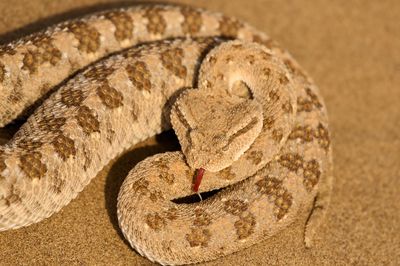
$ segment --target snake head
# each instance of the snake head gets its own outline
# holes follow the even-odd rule
[[[193,89],[185,91],[177,100],[173,106],[171,112],[171,122],[180,143],[187,162],[189,166],[195,169],[203,169],[207,171],[216,172],[221,170],[229,166],[235,161],[249,148],[261,131],[263,118],[262,108],[260,104],[254,100],[241,98],[230,94],[224,90],[217,90],[211,91]]]

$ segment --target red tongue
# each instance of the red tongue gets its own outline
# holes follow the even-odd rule
[[[193,188],[194,192],[198,192],[199,187],[202,180],[203,175],[205,171],[205,169],[204,168],[200,168],[199,170],[198,168],[197,175],[195,181],[194,186]]]

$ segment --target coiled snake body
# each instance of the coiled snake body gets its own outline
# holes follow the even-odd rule
[[[211,260],[249,246],[288,226],[305,206],[313,206],[305,228],[305,244],[310,247],[312,237],[327,207],[331,185],[331,151],[326,111],[317,88],[288,53],[262,33],[242,22],[219,14],[187,7],[164,5],[148,5],[109,11],[63,23],[0,48],[0,126],[10,122],[67,77],[79,69],[112,52],[143,43],[93,64],[67,82],[40,105],[10,141],[0,148],[0,230],[22,227],[45,219],[70,202],[108,162],[133,145],[170,127],[172,122],[184,152],[167,153],[146,159],[133,169],[122,186],[118,203],[118,217],[122,231],[134,248],[150,259],[163,264],[183,264]],[[193,194],[192,179],[196,167],[207,169],[199,192],[224,188],[215,195],[199,203],[177,204],[171,200]],[[239,40],[226,42],[227,38]]]

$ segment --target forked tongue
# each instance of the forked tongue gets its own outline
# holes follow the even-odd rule
[[[194,185],[193,190],[197,193],[203,177],[205,170],[204,168],[200,168],[197,170],[197,174],[196,176]]]

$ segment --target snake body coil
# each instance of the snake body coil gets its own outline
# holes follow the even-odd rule
[[[263,103],[262,131],[250,148],[229,167],[206,177],[201,189],[206,190],[230,186],[213,197],[191,206],[172,203],[172,199],[190,194],[190,180],[175,178],[179,176],[190,176],[190,170],[181,155],[170,154],[166,157],[172,172],[168,172],[165,161],[152,158],[139,164],[129,176],[121,190],[118,213],[124,234],[137,250],[151,259],[164,264],[193,263],[217,258],[248,246],[279,231],[293,222],[298,212],[308,206],[312,208],[305,230],[305,241],[308,246],[328,204],[331,184],[331,151],[326,111],[317,88],[291,56],[265,35],[243,22],[220,14],[193,8],[167,5],[149,5],[108,11],[63,23],[0,48],[0,126],[4,126],[25,111],[58,84],[76,71],[109,54],[131,46],[146,43],[129,49],[93,64],[67,82],[40,105],[10,141],[0,148],[0,231],[17,228],[41,221],[58,211],[72,200],[108,162],[128,148],[145,139],[171,127],[169,116],[171,105],[181,91],[188,87],[210,88],[214,86],[250,90],[251,97]],[[240,56],[246,64],[257,65],[257,77],[244,73],[228,74],[223,70],[230,57]],[[221,43],[226,39],[237,39],[244,41],[228,47]],[[245,54],[241,49],[253,49],[251,42],[259,43],[257,52]],[[261,88],[253,89],[251,84],[261,77]],[[210,73],[199,71],[202,76],[198,80],[199,68],[206,69],[205,65],[209,65]],[[242,85],[235,75],[247,78]],[[212,56],[219,48],[224,56]],[[135,211],[133,201],[137,201],[140,207]],[[127,196],[127,192],[135,193],[133,197]]]

